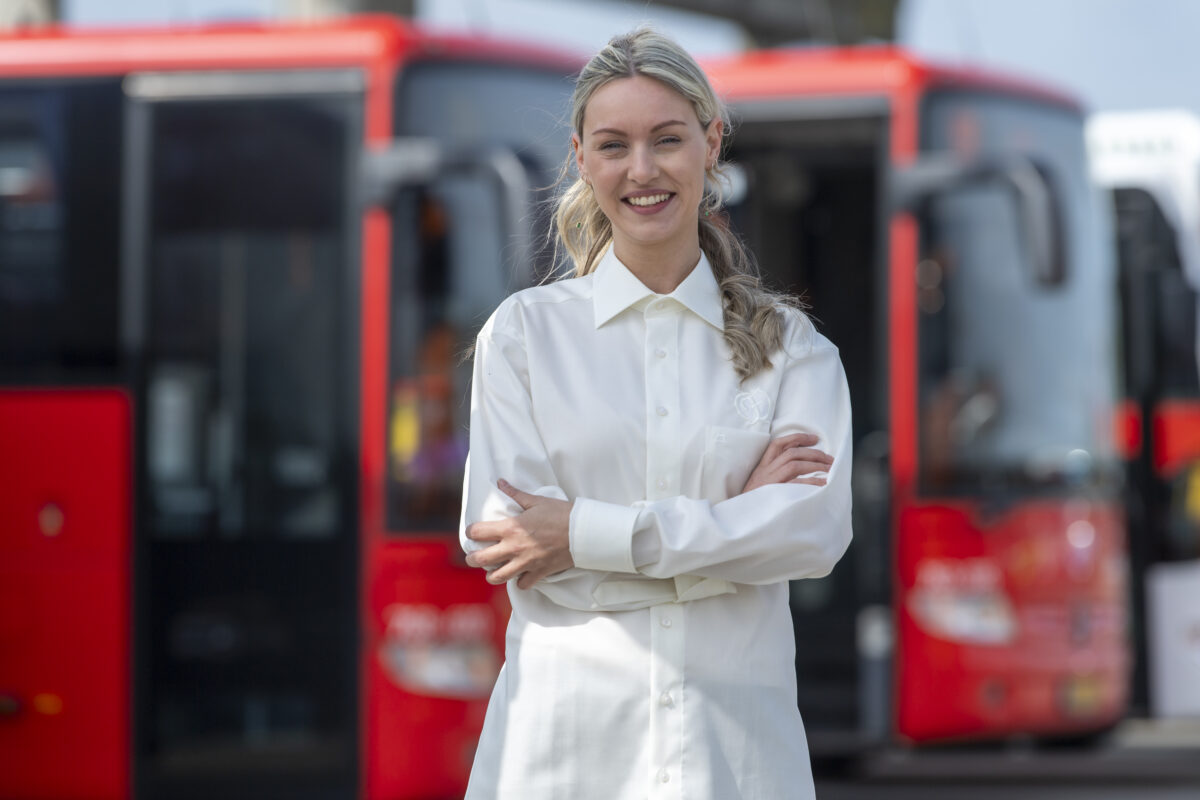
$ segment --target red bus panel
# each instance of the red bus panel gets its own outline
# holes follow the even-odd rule
[[[373,798],[461,796],[465,789],[492,686],[503,659],[505,628],[510,610],[506,594],[482,580],[479,571],[454,563],[459,559],[457,538],[419,544],[397,540],[380,546],[375,561],[378,571],[371,579],[365,642],[367,751],[365,755],[367,796]]]
[[[129,796],[129,672],[130,408],[126,394],[115,390],[0,391],[0,594],[0,780],[6,797],[103,800]]]
[[[1168,478],[1173,477],[1189,464],[1200,459],[1200,398],[1168,399],[1161,401],[1155,409],[1152,420],[1154,444],[1154,465],[1159,475]]]
[[[898,646],[897,733],[913,741],[1028,732],[1067,734],[1095,729],[1117,719],[1125,707],[1130,663],[1125,641],[1128,635],[1123,599],[1128,593],[1121,509],[1077,499],[1026,502],[983,520],[976,509],[948,504],[910,507],[901,512],[898,545]]]

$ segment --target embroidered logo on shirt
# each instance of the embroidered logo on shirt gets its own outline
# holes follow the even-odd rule
[[[755,389],[751,391],[738,393],[734,399],[734,408],[743,419],[752,424],[769,419],[772,405],[769,396],[761,389]]]

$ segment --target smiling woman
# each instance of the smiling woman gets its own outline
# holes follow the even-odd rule
[[[521,291],[503,302],[480,332],[475,351],[468,465],[460,536],[470,564],[487,570],[490,583],[507,583],[512,610],[506,641],[506,663],[493,691],[467,798],[812,798],[813,787],[797,700],[788,580],[826,576],[845,550],[850,538],[850,406],[839,354],[789,299],[765,291],[708,187],[716,184],[725,116],[702,71],[674,42],[641,29],[611,41],[582,71],[574,93],[572,145],[556,217],[558,241],[575,263],[575,277]]]

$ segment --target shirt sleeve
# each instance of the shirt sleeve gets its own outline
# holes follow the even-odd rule
[[[468,525],[480,521],[494,521],[519,515],[523,509],[496,486],[500,477],[529,493],[564,500],[570,500],[559,486],[544,442],[534,420],[529,390],[526,348],[517,337],[495,328],[495,318],[502,313],[503,305],[478,335],[474,357],[468,456],[465,474],[459,544],[468,554],[488,546],[465,537]],[[680,591],[696,593],[692,580],[679,583],[658,581],[635,572],[627,536],[623,544],[604,541],[611,530],[629,530],[639,514],[636,508],[604,503],[580,505],[578,499],[572,513],[572,555],[576,553],[579,513],[592,514],[583,530],[599,535],[582,546],[591,554],[588,563],[546,577],[532,587],[558,605],[577,610],[618,611],[644,607],[658,602],[681,599]],[[606,580],[615,572],[640,582]]]
[[[803,431],[814,433],[820,438],[816,447],[835,457],[824,486],[789,483],[764,486],[717,503],[680,496],[641,504],[632,523],[599,507],[610,505],[593,500],[577,500],[573,516],[578,518],[573,538],[585,541],[605,541],[609,550],[625,549],[638,572],[660,579],[687,574],[745,584],[761,584],[827,575],[846,550],[851,538],[852,427],[848,388],[837,349],[817,335],[819,341],[785,364],[770,434],[772,438]],[[590,551],[576,556],[576,565],[590,566]]]

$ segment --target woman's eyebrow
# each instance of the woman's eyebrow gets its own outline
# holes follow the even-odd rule
[[[656,132],[663,128],[676,125],[686,125],[685,122],[678,120],[668,120],[657,124],[651,128],[651,132]],[[619,135],[625,135],[625,132],[619,129],[611,128],[600,128],[593,131],[592,135],[596,135],[604,133]]]

